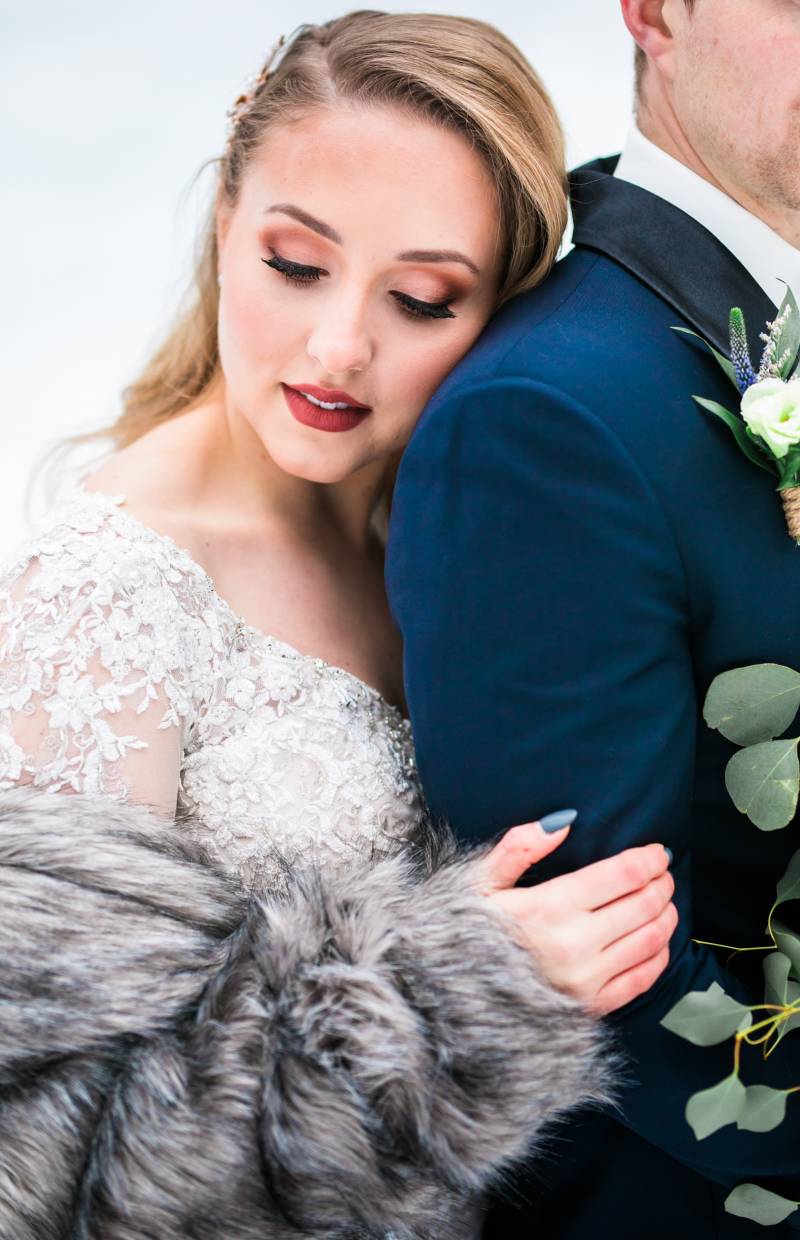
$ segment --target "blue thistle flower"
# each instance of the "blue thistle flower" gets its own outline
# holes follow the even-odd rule
[[[758,382],[758,378],[752,366],[744,316],[740,308],[733,308],[730,313],[731,361],[733,365],[740,393],[744,394],[748,388]]]

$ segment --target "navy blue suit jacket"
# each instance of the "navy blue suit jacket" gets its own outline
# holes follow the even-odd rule
[[[694,220],[646,191],[612,179],[613,161],[600,161],[573,175],[576,247],[541,288],[506,306],[427,408],[402,462],[395,494],[388,565],[389,596],[404,639],[407,692],[422,778],[433,813],[447,816],[461,836],[473,841],[567,805],[581,812],[568,840],[538,872],[545,878],[645,842],[660,841],[672,848],[680,918],[668,970],[652,990],[612,1019],[631,1066],[620,1115],[584,1115],[557,1130],[552,1154],[513,1184],[494,1204],[484,1234],[504,1240],[537,1234],[574,1240],[599,1233],[621,1237],[762,1235],[761,1229],[722,1213],[729,1187],[753,1180],[800,1199],[800,1100],[790,1098],[787,1122],[770,1134],[748,1134],[728,1128],[699,1144],[683,1116],[688,1096],[731,1072],[732,1047],[697,1049],[660,1028],[659,1020],[681,996],[715,982],[753,1003],[761,1002],[760,965],[749,979],[727,971],[725,958],[692,939],[739,945],[761,944],[776,882],[799,843],[796,828],[764,835],[734,809],[723,784],[724,766],[734,748],[705,726],[699,713],[711,679],[724,669],[767,660],[800,668],[800,552],[788,536],[773,479],[744,458],[726,428],[692,402],[694,392],[736,407],[736,393],[703,347],[670,329],[691,326],[727,353],[727,313],[732,304],[746,309],[754,341],[775,308],[731,254]],[[766,1064],[752,1051],[742,1061],[745,1083],[800,1084],[799,1044],[790,1038]]]

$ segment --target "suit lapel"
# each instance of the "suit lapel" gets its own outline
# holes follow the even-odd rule
[[[738,260],[708,230],[684,212],[646,190],[616,178],[612,174],[618,160],[614,157],[589,163],[569,174],[574,225],[573,241],[577,247],[596,251],[614,260],[654,290],[726,357],[729,353],[728,318],[730,307],[740,306],[752,327],[759,331],[776,315],[773,303]]]

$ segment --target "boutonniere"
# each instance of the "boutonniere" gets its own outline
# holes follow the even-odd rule
[[[800,307],[789,288],[777,316],[759,336],[764,346],[758,370],[752,364],[744,314],[736,307],[730,311],[730,358],[725,357],[695,333],[681,327],[674,330],[699,338],[711,352],[738,391],[740,398],[739,412],[735,413],[716,402],[699,396],[692,398],[703,408],[723,420],[733,434],[740,448],[752,462],[777,477],[789,534],[800,544]]]

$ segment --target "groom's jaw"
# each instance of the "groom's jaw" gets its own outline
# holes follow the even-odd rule
[[[639,48],[638,61],[637,121],[643,133],[657,145],[723,191],[792,244],[800,248],[800,164],[795,155],[800,146],[800,80],[795,69],[800,60],[800,6],[786,4],[784,0],[621,0],[624,18]]]

